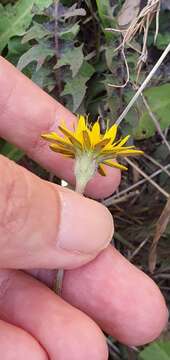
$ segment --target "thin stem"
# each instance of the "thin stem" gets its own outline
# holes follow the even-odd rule
[[[136,100],[137,100],[139,96],[145,88],[157,70],[169,52],[170,50],[170,42],[167,47],[165,49],[161,56],[153,68],[144,81],[139,88],[136,93],[127,106],[119,117],[116,122],[116,123],[118,126],[125,117],[128,112],[134,104]]]
[[[169,198],[169,196],[170,196],[168,192],[167,192],[163,189],[153,180],[143,171],[135,164],[130,160],[127,158],[126,157],[126,161],[138,172],[145,178],[158,190],[167,198]]]
[[[107,206],[111,205],[114,200],[127,193],[137,187],[145,183],[149,179],[144,178],[145,179],[142,179],[136,183],[121,191],[115,194],[107,199],[102,201],[102,203],[106,206]],[[169,164],[165,166],[164,169],[160,169],[154,172],[149,178],[150,179],[151,179],[162,173],[166,169],[169,169],[170,165],[170,164]]]
[[[76,182],[75,192],[76,192],[83,195],[85,188],[85,186],[81,184],[77,181]]]

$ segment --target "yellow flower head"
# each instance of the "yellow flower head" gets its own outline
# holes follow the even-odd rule
[[[107,129],[104,134],[100,134],[100,126],[97,120],[94,125],[90,125],[87,118],[81,115],[78,118],[77,125],[73,126],[73,130],[71,131],[67,128],[65,124],[58,126],[64,137],[59,136],[57,133],[53,132],[46,134],[42,134],[42,137],[46,140],[50,142],[50,149],[67,157],[76,159],[75,168],[75,173],[77,181],[84,183],[79,187],[84,187],[97,170],[102,176],[106,176],[104,165],[106,165],[124,170],[128,168],[118,163],[117,160],[118,157],[143,154],[142,150],[136,150],[134,146],[124,146],[129,139],[129,135],[116,141],[115,140],[117,132],[117,125],[113,125],[111,128]]]

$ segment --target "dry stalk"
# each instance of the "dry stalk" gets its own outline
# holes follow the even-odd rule
[[[116,52],[119,50],[122,52],[122,55],[125,62],[125,66],[127,71],[127,79],[123,85],[108,84],[109,86],[116,87],[125,87],[129,80],[129,69],[128,64],[125,53],[125,48],[130,47],[134,49],[132,42],[137,34],[140,34],[143,30],[143,43],[139,58],[137,65],[137,82],[139,77],[143,62],[146,62],[147,58],[147,40],[149,28],[152,21],[156,15],[156,26],[154,40],[156,41],[157,36],[159,27],[159,18],[160,4],[160,0],[148,0],[147,4],[139,13],[131,23],[127,29],[122,29],[106,28],[106,31],[119,32],[123,38],[123,40],[119,46],[113,51]]]
[[[142,170],[135,164],[130,160],[127,158],[126,157],[126,161],[137,171],[147,180],[161,193],[167,198],[169,198],[169,196],[170,196],[168,192],[167,192],[163,189],[153,180]]]
[[[140,251],[147,242],[148,241],[148,237],[144,239],[137,248],[136,248],[132,254],[128,256],[128,260],[130,261],[134,260],[133,259]]]
[[[152,157],[147,154],[144,154],[144,157],[160,168],[163,170],[161,171],[163,171],[169,176],[170,176],[170,172],[162,165],[156,160]]]
[[[114,199],[115,199],[131,191],[137,187],[138,187],[146,182],[147,182],[148,179],[144,178],[145,179],[142,179],[136,183],[123,190],[119,192],[118,192],[112,196],[102,202],[105,206],[109,206],[113,203]],[[162,168],[164,169],[160,169],[156,171],[150,176],[149,177],[148,175],[149,179],[151,179],[157,176],[167,169],[169,169],[170,168],[170,164],[167,165]]]
[[[137,190],[132,192],[131,192],[128,194],[126,194],[121,197],[114,199],[112,199],[114,200],[110,202],[110,199],[104,200],[103,203],[108,206],[115,205],[119,203],[124,202],[135,196],[137,196],[141,193]]]
[[[116,122],[117,125],[119,125],[125,117],[126,115],[134,104],[145,88],[163,61],[169,52],[170,50],[170,42],[167,47],[165,49],[161,56],[153,68],[144,81],[138,89],[137,91],[126,107],[122,113],[118,118]]]
[[[165,231],[168,224],[170,220],[170,196],[162,212],[160,217],[157,222],[155,236],[154,236],[150,251],[149,256],[149,269],[151,273],[153,273],[156,265],[157,257],[157,249],[158,243],[161,237]]]

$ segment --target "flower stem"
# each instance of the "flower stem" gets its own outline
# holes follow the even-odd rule
[[[79,193],[83,195],[85,190],[86,184],[85,185],[81,184],[76,178],[76,185],[75,190],[78,194]]]
[[[81,194],[83,194],[85,190],[85,188],[90,179],[94,176],[96,169],[96,163],[94,159],[92,158],[91,154],[86,153],[76,159],[75,165],[75,169],[76,185],[75,191]]]

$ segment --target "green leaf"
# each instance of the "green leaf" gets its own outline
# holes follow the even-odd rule
[[[7,44],[9,39],[13,36],[18,35],[22,35],[31,23],[33,15],[31,12],[33,5],[34,1],[32,0],[19,0],[14,6],[8,5],[4,8],[1,4],[0,7],[1,18],[0,25],[0,53]]]
[[[158,121],[161,128],[163,130],[169,127],[170,125],[170,84],[165,84],[156,87],[152,87],[145,90],[144,94],[152,112],[153,112],[155,116]],[[147,110],[141,100],[138,107],[139,112],[140,110],[139,117],[138,125],[134,130],[134,137],[137,139],[141,139],[148,138],[154,135],[156,131],[156,128]]]
[[[66,95],[71,95],[73,100],[73,112],[75,112],[79,107],[81,103],[84,98],[86,91],[87,86],[86,85],[87,81],[88,81],[94,72],[94,69],[91,65],[84,61],[84,62],[79,72],[74,78],[69,80],[66,84],[64,88],[64,90],[61,95],[63,96]]]
[[[23,151],[19,149],[15,146],[7,142],[6,142],[2,148],[1,149],[0,153],[5,156],[6,156],[10,159],[14,161],[18,161],[23,157],[24,153]]]
[[[38,12],[38,14],[42,12],[43,10],[48,8],[49,6],[53,4],[53,0],[34,0],[34,5],[33,12],[37,14]]]
[[[72,4],[74,5],[70,7],[66,7],[62,6],[62,8],[59,13],[59,18],[64,18],[65,20],[71,18],[69,17],[81,16],[85,16],[86,14],[86,10],[82,8],[76,8],[77,6],[77,2],[76,4]],[[67,2],[67,6],[69,6],[68,1]]]
[[[73,49],[69,49],[63,53],[61,59],[59,59],[55,67],[56,68],[58,68],[65,65],[70,65],[70,68],[72,72],[72,76],[75,77],[75,76],[79,71],[83,63],[84,57],[82,49],[83,47],[83,43],[82,45],[78,47],[74,47]]]
[[[170,341],[157,341],[159,342],[155,342],[148,346],[141,352],[139,356],[140,360],[169,360],[170,358]]]
[[[42,39],[43,38],[48,36],[52,36],[52,33],[46,29],[45,28],[44,26],[38,23],[34,23],[34,24],[26,33],[23,37],[22,40],[22,44],[23,44],[33,39],[38,40]]]
[[[97,7],[99,16],[101,20],[103,28],[103,30],[107,39],[109,40],[113,39],[113,37],[118,36],[112,33],[110,33],[107,31],[105,31],[105,28],[114,28],[116,27],[116,23],[115,19],[113,15],[113,9],[110,4],[110,0],[96,0]]]
[[[52,91],[56,84],[56,80],[54,76],[52,75],[51,68],[49,68],[44,65],[38,71],[34,71],[32,72],[32,76],[31,78],[33,82],[34,82],[43,89],[47,89],[49,93],[50,92]]]
[[[18,0],[14,6],[13,4],[13,6],[9,4],[5,7],[0,4],[0,12],[1,16],[0,25],[0,52],[2,51],[7,44],[10,38],[14,36],[19,35],[19,36],[23,35],[30,25],[34,14],[43,9],[49,6],[52,2],[52,0],[47,0],[49,1],[43,0]],[[33,5],[34,7],[34,13],[33,10]]]
[[[160,33],[158,34],[156,42],[156,45],[158,49],[164,50],[166,47],[170,42],[170,33],[168,32],[162,34]]]
[[[74,25],[67,27],[61,31],[60,31],[58,35],[60,39],[70,41],[74,39],[78,33],[80,29],[80,27],[76,22]]]
[[[6,59],[12,63],[12,64],[17,65],[18,62],[20,57],[27,51],[29,50],[30,46],[31,45],[26,44],[22,44],[21,42],[21,38],[19,37],[14,37],[8,41],[8,53],[6,57]]]
[[[36,71],[38,71],[41,67],[46,59],[51,57],[55,54],[55,50],[51,48],[49,48],[45,43],[43,44],[39,44],[35,45],[28,50],[27,52],[22,55],[18,63],[17,67],[20,71],[33,61],[37,62],[37,66]]]

